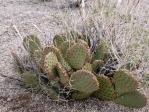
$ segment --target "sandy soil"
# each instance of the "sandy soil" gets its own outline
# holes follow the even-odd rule
[[[62,28],[62,25],[55,22],[50,14],[56,14],[60,15],[57,5],[61,7],[62,3],[55,4],[57,3],[54,0],[51,2],[44,3],[39,0],[0,0],[0,73],[5,75],[19,79],[19,75],[13,69],[13,60],[10,52],[13,48],[17,48],[18,53],[22,52],[20,48],[21,48],[22,40],[23,37],[29,34],[34,34],[38,36],[43,43],[51,40],[56,33],[61,32]],[[6,78],[5,78],[0,75],[0,112],[78,112],[133,112],[149,112],[149,105],[148,105],[142,109],[129,109],[122,106],[117,105],[111,102],[102,102],[96,99],[89,99],[85,101],[80,102],[74,101],[76,102],[62,103],[58,103],[50,101],[47,97],[42,95],[39,93],[33,93],[29,92],[22,88],[20,88],[20,82]],[[76,19],[73,21],[78,20],[77,10],[72,11],[72,12]],[[149,95],[148,90],[146,90],[147,97]],[[145,5],[149,6],[146,2]]]

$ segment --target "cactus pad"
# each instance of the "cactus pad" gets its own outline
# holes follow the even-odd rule
[[[54,100],[58,100],[59,98],[59,94],[53,89],[52,88],[45,85],[42,85],[42,91],[46,94],[47,94],[50,99]]]
[[[43,52],[39,50],[35,50],[34,55],[33,53],[33,58],[36,64],[38,65],[40,69],[43,69],[44,63],[44,57]]]
[[[77,43],[82,44],[86,49],[87,54],[86,57],[86,62],[90,62],[90,56],[91,58],[90,53],[90,49],[86,41],[79,39],[78,39]]]
[[[62,56],[61,51],[60,53],[59,49],[54,46],[46,46],[44,49],[44,55],[46,55],[50,52],[52,52],[56,54],[58,60],[61,60]]]
[[[76,44],[74,45],[70,48],[69,49],[66,57],[67,61],[72,68],[75,69],[81,69],[83,66],[85,62],[87,53],[86,50],[86,49],[83,45],[79,44]]]
[[[72,41],[66,41],[64,42],[63,42],[59,49],[60,49],[61,52],[64,58],[65,58],[66,55],[69,48],[73,45],[74,45],[74,42]]]
[[[83,70],[85,70],[92,71],[92,67],[90,63],[86,63],[82,69]]]
[[[35,36],[34,35],[30,35],[26,37],[23,39],[23,45],[26,50],[30,53],[33,54],[35,50],[40,50],[41,46],[39,39]]]
[[[92,58],[92,61],[97,60],[106,60],[107,59],[109,55],[107,46],[103,43],[99,45],[98,45],[96,49]]]
[[[40,88],[39,85],[38,79],[35,73],[31,71],[27,74],[24,74],[22,77],[22,78],[24,82],[26,87],[30,89],[37,90]]]
[[[83,100],[87,98],[92,94],[90,93],[79,92],[75,92],[73,93],[72,94],[72,98],[76,100]]]
[[[85,40],[83,41],[87,42],[88,46],[90,47],[91,46],[90,37],[84,34],[82,35],[78,35],[78,39]]]
[[[138,85],[138,83],[136,79],[132,77],[130,73],[125,70],[118,70],[120,71],[116,71],[113,77],[113,78],[115,85],[115,89],[117,93],[117,94],[121,95],[121,94],[133,91],[137,89]]]
[[[62,66],[62,65],[58,62],[56,66],[58,73],[60,81],[63,85],[64,85],[68,84],[69,80],[69,76],[67,72]]]
[[[146,96],[137,91],[133,91],[131,92],[130,92],[123,94],[116,98],[114,102],[118,104],[122,105],[126,107],[133,108],[141,108],[145,106],[146,106],[147,102],[147,98],[145,97]]]
[[[60,62],[62,65],[66,70],[68,74],[70,74],[74,71],[73,70],[70,66],[65,60],[66,59],[61,59]]]
[[[102,60],[94,60],[92,64],[92,68],[93,72],[98,73],[103,65],[104,65],[104,61]]]
[[[49,83],[52,88],[52,89],[57,90],[60,88],[59,78],[57,77],[49,81]]]
[[[98,76],[97,79],[98,80],[100,84],[100,88],[96,91],[93,93],[94,97],[98,98],[102,100],[113,100],[116,96],[115,92],[114,87],[108,78],[104,76]]]
[[[99,84],[97,79],[95,75],[88,71],[84,70],[79,70],[75,72],[71,75],[70,81],[70,85],[71,89],[77,90],[78,91],[87,93],[91,93],[95,91],[99,88]]]
[[[57,57],[56,56],[53,52],[49,52],[45,57],[44,63],[44,67],[45,73],[47,73],[48,74],[50,78],[54,78],[56,75],[57,74],[56,65],[58,61]]]
[[[66,41],[66,38],[61,34],[57,35],[56,34],[53,40],[54,45],[58,48],[60,48],[61,44],[65,41]]]
[[[64,34],[55,35],[55,36],[53,40],[54,45],[58,48],[60,48],[62,43],[65,41],[76,41],[78,36],[78,33],[77,33],[73,31],[69,31],[71,32],[62,33]]]

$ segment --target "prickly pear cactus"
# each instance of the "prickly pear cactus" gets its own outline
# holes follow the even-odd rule
[[[44,55],[46,55],[50,52],[52,52],[56,54],[58,60],[61,60],[62,56],[62,55],[59,49],[54,46],[47,46],[45,47],[43,53],[44,51]]]
[[[105,76],[98,76],[97,79],[100,84],[100,88],[96,91],[95,91],[93,95],[95,95],[93,96],[102,100],[114,100],[116,97],[116,95],[113,84],[112,83],[110,80],[111,79],[109,79]]]
[[[75,42],[71,41],[66,41],[62,43],[59,49],[60,49],[61,52],[64,58],[65,58],[68,50],[71,46],[75,44]]]
[[[53,52],[49,52],[46,56],[44,62],[44,67],[45,73],[47,73],[50,78],[53,78],[57,76],[56,64],[58,63],[58,60],[56,56]]]
[[[69,50],[68,48],[68,52],[66,58],[67,61],[73,69],[81,69],[85,63],[86,58],[87,54],[87,50],[83,45],[79,44],[77,44],[73,45]]]
[[[63,85],[67,85],[69,81],[69,76],[67,72],[59,62],[58,62],[56,66],[58,73],[60,81]]]
[[[90,49],[88,43],[86,41],[79,39],[78,39],[77,43],[81,44],[82,45],[86,48],[86,54],[87,52],[86,59],[85,61],[87,62],[90,62],[91,56]]]
[[[108,49],[105,43],[100,43],[102,44],[98,45],[96,49],[92,58],[92,62],[94,60],[106,60],[108,57]]]
[[[43,69],[44,67],[44,55],[42,51],[40,50],[35,50],[33,55],[33,59],[40,69]]]
[[[23,76],[22,77],[23,80],[25,84],[25,86],[31,90],[39,90],[40,88],[37,76],[36,75],[33,71],[30,71],[30,72]]]
[[[65,41],[66,41],[66,38],[62,35],[55,35],[54,39],[53,40],[54,45],[58,48],[60,48],[61,44]]]
[[[100,70],[102,66],[103,68],[104,62],[103,60],[102,60],[94,60],[92,63],[92,68],[93,72],[98,73]]]
[[[33,54],[35,50],[41,50],[41,45],[39,40],[36,36],[32,35],[30,35],[26,37],[23,39],[23,45],[26,50],[31,54]]]
[[[70,88],[78,91],[87,93],[91,93],[95,91],[99,88],[99,84],[97,79],[95,75],[88,71],[84,70],[77,70],[79,71],[75,72],[71,75],[70,82]]]
[[[85,70],[92,71],[92,67],[90,63],[86,63],[83,67],[82,70]]]
[[[77,91],[77,92],[72,93],[72,98],[76,100],[83,100],[88,98],[92,93],[88,93],[80,92]]]
[[[131,108],[141,108],[145,106],[146,106],[147,102],[147,99],[144,94],[139,93],[141,92],[135,91],[130,91],[132,92],[125,93],[116,98],[114,101],[115,103]]]
[[[94,45],[94,41],[87,35],[82,34],[72,31],[65,33],[56,35],[53,40],[54,45],[50,45],[42,47],[39,40],[36,36],[32,35],[28,36],[23,39],[23,44],[24,48],[28,51],[30,55],[28,62],[31,62],[26,65],[16,53],[12,51],[12,55],[15,60],[17,65],[23,70],[22,78],[24,83],[28,89],[33,90],[35,89],[44,93],[51,99],[55,101],[61,101],[59,100],[65,101],[74,99],[75,100],[82,100],[86,99],[91,96],[92,96],[100,100],[104,100],[113,101],[118,104],[128,107],[133,108],[143,108],[146,104],[146,96],[136,90],[138,87],[138,81],[134,78],[132,76],[131,72],[121,69],[118,70],[117,65],[119,64],[116,58],[111,54],[113,54],[110,50],[105,41],[101,41],[99,45],[98,44]],[[32,74],[27,75],[28,72]]]
[[[45,85],[40,86],[42,87],[42,91],[47,94],[48,97],[53,100],[58,100],[59,99],[59,95],[58,92],[57,92],[53,89],[49,87],[48,87]]]
[[[90,37],[88,35],[84,34],[80,35],[78,35],[78,39],[81,40],[85,41],[88,45],[90,47],[91,46]]]
[[[77,32],[71,31],[69,32],[68,32],[56,35],[55,36],[53,40],[54,45],[58,48],[60,49],[62,44],[65,42],[69,42],[67,41],[72,42],[77,41],[78,37],[79,34]]]
[[[117,94],[121,95],[121,94],[133,91],[137,89],[138,85],[138,81],[134,78],[133,78],[129,72],[125,70],[118,70],[120,71],[116,71],[113,78],[115,85],[115,89]]]
[[[60,62],[62,65],[66,70],[69,75],[73,73],[73,70],[70,66],[66,61],[65,59],[61,59]]]

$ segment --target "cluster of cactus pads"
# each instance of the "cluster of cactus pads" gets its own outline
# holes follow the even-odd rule
[[[134,78],[130,72],[124,69],[117,70],[112,68],[112,63],[115,61],[110,62],[111,67],[106,64],[111,57],[111,53],[109,51],[107,44],[103,41],[98,45],[94,46],[94,51],[92,46],[91,48],[91,41],[89,36],[72,32],[68,32],[70,33],[55,35],[53,41],[53,45],[49,45],[42,48],[40,41],[36,36],[32,35],[25,37],[23,41],[23,45],[25,49],[29,52],[30,60],[29,62],[32,63],[32,66],[25,66],[22,59],[18,55],[13,52],[13,56],[22,72],[23,71],[21,75],[26,87],[33,90],[37,90],[41,91],[49,96],[53,100],[59,101],[60,100],[68,101],[72,99],[77,100],[81,100],[85,99],[89,97],[93,97],[97,98],[101,100],[112,101],[116,103],[127,107],[134,108],[141,108],[145,106],[147,102],[145,95],[137,91],[138,85],[138,81]]]

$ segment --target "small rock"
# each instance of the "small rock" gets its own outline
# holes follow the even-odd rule
[[[7,100],[8,102],[11,101],[11,98],[8,98]]]

